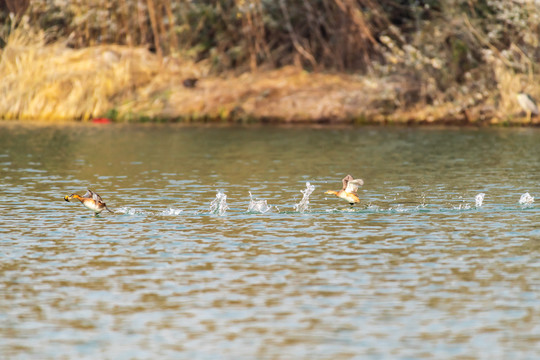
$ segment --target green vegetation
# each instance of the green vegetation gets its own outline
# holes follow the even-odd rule
[[[521,124],[530,120],[521,114],[514,95],[523,90],[540,100],[539,71],[540,7],[532,0],[519,2],[494,0],[423,0],[221,0],[181,1],[151,0],[32,0],[28,1],[0,0],[1,41],[0,82],[0,117],[8,119],[87,119],[105,115],[116,121],[137,121],[144,118],[232,121],[333,121],[367,123],[378,122],[437,122]],[[184,87],[181,82],[187,78],[200,78],[195,88]]]

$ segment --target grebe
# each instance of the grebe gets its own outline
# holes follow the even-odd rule
[[[346,177],[342,179],[343,186],[341,190],[337,191],[329,190],[324,193],[327,194],[332,194],[337,196],[347,201],[352,205],[360,202],[360,201],[357,195],[357,191],[358,187],[363,185],[363,179],[354,179],[351,175],[347,175]]]
[[[73,199],[77,199],[87,208],[94,211],[95,215],[99,214],[104,210],[114,213],[106,205],[98,194],[88,189],[84,196],[80,196],[77,194],[73,194],[64,197],[64,200],[69,202]]]

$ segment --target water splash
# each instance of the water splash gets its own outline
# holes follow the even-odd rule
[[[408,212],[408,209],[404,207],[403,206],[402,204],[398,204],[397,206],[392,208],[391,206],[389,209],[389,211],[391,211],[399,213]]]
[[[458,198],[460,202],[458,206],[454,205],[452,207],[453,210],[469,210],[471,207],[471,205],[466,203],[464,198],[462,197],[464,196],[459,196]]]
[[[426,201],[426,193],[422,192],[421,195],[421,201],[420,205],[417,206],[417,208],[425,208],[427,206]]]
[[[221,216],[225,214],[226,210],[229,209],[229,208],[226,201],[227,197],[226,194],[223,193],[218,190],[216,196],[216,198],[211,202],[210,207],[210,213],[217,214]]]
[[[180,209],[168,208],[170,209],[165,210],[161,212],[161,215],[166,216],[174,216],[178,215],[184,211]]]
[[[256,212],[265,213],[269,211],[272,207],[267,204],[267,200],[254,200],[252,196],[251,192],[249,192],[250,198],[250,203],[248,207],[248,212]]]
[[[315,186],[312,185],[308,182],[306,182],[306,189],[301,191],[303,195],[302,199],[299,203],[294,206],[295,210],[299,212],[304,212],[308,209],[309,203],[309,197],[314,190],[315,190]]]
[[[475,196],[475,205],[477,208],[482,206],[484,200],[485,194],[486,193],[480,193]]]
[[[529,205],[533,203],[534,203],[534,197],[532,196],[527,192],[527,193],[522,194],[519,201],[519,204],[524,205]]]
[[[116,208],[114,209],[115,213],[129,215],[145,214],[147,212],[140,210],[136,209],[127,207],[123,207],[119,208]]]
[[[380,206],[369,203],[368,205],[367,203],[366,209],[370,211],[377,212],[383,211],[382,210]]]

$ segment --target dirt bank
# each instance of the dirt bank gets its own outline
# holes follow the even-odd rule
[[[530,120],[521,112],[516,101],[505,114],[497,108],[496,91],[486,100],[472,104],[464,99],[456,99],[452,102],[430,105],[416,102],[421,85],[405,77],[378,78],[340,73],[310,73],[295,67],[285,67],[277,70],[259,71],[255,73],[213,75],[205,62],[197,63],[177,57],[161,58],[145,49],[114,45],[71,49],[60,43],[45,45],[41,42],[31,42],[14,39],[1,51],[0,75],[3,80],[0,84],[0,119],[58,121],[86,121],[99,117],[107,117],[115,121],[198,121],[336,123],[475,124],[539,125],[540,121],[534,117]],[[193,87],[185,79],[199,79]]]

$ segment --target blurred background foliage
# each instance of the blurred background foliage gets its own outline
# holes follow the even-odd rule
[[[213,0],[0,0],[2,34],[5,39],[16,22],[26,21],[30,26],[44,31],[46,42],[65,41],[69,47],[80,48],[101,44],[114,44],[146,47],[160,57],[173,56],[187,57],[196,62],[206,61],[215,74],[226,71],[241,72],[278,68],[288,65],[296,65],[308,71],[333,71],[381,76],[401,76],[408,79],[408,86],[417,89],[406,93],[412,97],[401,99],[407,103],[437,104],[462,97],[472,106],[487,99],[495,87],[499,90],[498,106],[503,106],[518,90],[527,90],[534,95],[540,96],[534,85],[539,62],[540,6],[535,0]]]

